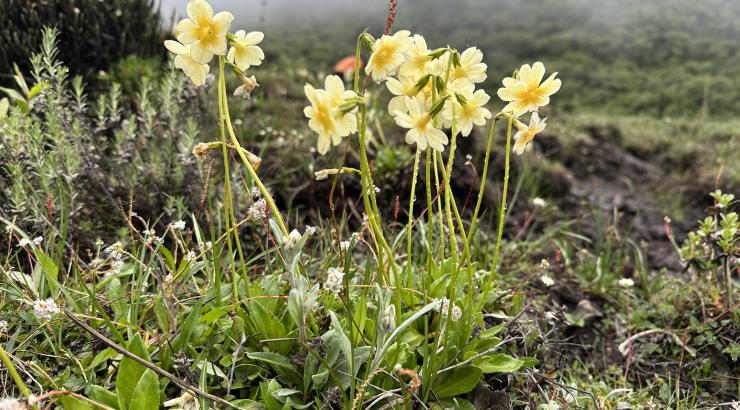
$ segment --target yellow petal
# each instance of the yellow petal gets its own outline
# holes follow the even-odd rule
[[[187,10],[188,15],[196,24],[201,25],[206,25],[210,23],[213,17],[213,11],[210,5],[206,1],[202,0],[193,0],[188,3]]]

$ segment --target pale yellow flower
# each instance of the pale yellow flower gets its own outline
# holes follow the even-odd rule
[[[190,18],[179,22],[176,29],[178,34],[177,38],[181,43],[191,46],[190,51],[193,59],[198,63],[205,64],[209,62],[214,55],[226,55],[227,46],[226,37],[230,25],[234,17],[230,12],[219,12],[214,17],[212,7],[204,0],[191,0],[187,7],[187,13]]]
[[[415,97],[405,97],[408,113],[404,112],[396,112],[395,119],[397,124],[404,128],[408,128],[405,138],[406,143],[411,144],[416,144],[418,149],[423,150],[429,146],[437,151],[443,151],[445,146],[448,142],[448,138],[442,130],[435,128],[432,118],[427,110],[427,100],[421,93]]]
[[[430,52],[427,47],[425,39],[420,35],[417,34],[413,36],[412,45],[407,52],[405,61],[401,66],[399,70],[399,75],[418,79],[419,78],[427,73],[426,68],[427,64],[433,59],[429,55]]]
[[[513,151],[520,156],[529,145],[536,135],[544,130],[546,126],[546,122],[547,118],[540,119],[538,112],[534,111],[531,115],[529,125],[525,125],[521,121],[516,120],[515,125],[519,131],[514,136],[515,143],[513,147]]]
[[[265,35],[261,32],[251,32],[247,34],[244,30],[239,30],[234,35],[232,45],[227,55],[227,60],[235,65],[244,72],[250,67],[260,65],[265,56],[263,51],[258,45],[263,39]]]
[[[407,110],[405,99],[407,97],[415,97],[418,91],[416,87],[417,80],[412,77],[403,76],[399,75],[398,78],[393,77],[389,77],[386,82],[387,89],[395,96],[389,101],[388,110],[391,115],[395,115],[398,112],[406,112]]]
[[[176,55],[174,62],[177,68],[182,70],[193,82],[196,86],[201,86],[205,83],[210,67],[206,64],[201,64],[194,60],[191,54],[191,48],[176,41],[170,40],[166,40],[164,43],[165,47]]]
[[[487,67],[486,63],[482,63],[483,57],[483,53],[478,49],[474,47],[470,47],[461,53],[460,58],[460,67],[451,67],[450,80],[465,79],[473,83],[479,83],[484,81],[487,76],[486,71]]]
[[[326,90],[316,89],[309,84],[305,85],[304,89],[311,105],[304,108],[304,114],[309,120],[309,127],[319,135],[317,149],[320,154],[324,155],[332,144],[336,146],[341,142],[341,138],[349,135],[357,130],[356,115],[352,112],[344,113],[340,112],[339,107],[347,99],[355,96],[354,92],[344,89],[344,84],[338,76],[328,76],[325,81]]]
[[[465,82],[463,86],[455,86],[456,90],[455,93],[462,97],[463,103],[454,95],[450,98],[443,111],[443,117],[447,128],[452,126],[453,112],[452,107],[454,106],[455,129],[464,136],[469,136],[474,126],[484,126],[486,122],[492,115],[490,111],[484,107],[491,98],[482,90],[475,91],[473,84],[464,80],[456,80],[451,86],[461,81]]]
[[[545,67],[541,62],[537,62],[532,66],[525,64],[519,69],[517,78],[508,77],[503,80],[504,87],[499,89],[497,93],[500,98],[508,103],[502,112],[513,112],[517,117],[529,111],[537,111],[539,107],[545,106],[549,104],[550,96],[557,92],[561,86],[561,80],[555,78],[557,72],[553,74],[540,84],[545,74]]]
[[[390,35],[384,35],[374,43],[372,53],[365,69],[367,75],[371,75],[374,81],[379,82],[384,80],[388,77],[397,74],[400,67],[405,62],[405,54],[412,45],[413,41],[409,36],[410,32],[406,30],[402,30]]]

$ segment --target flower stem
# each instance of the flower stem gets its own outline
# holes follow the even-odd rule
[[[507,208],[506,201],[508,187],[510,164],[511,141],[513,121],[513,115],[508,115],[507,137],[506,142],[504,178],[502,190],[501,206],[500,208],[497,232],[497,237],[493,263],[491,267],[491,272],[493,272],[497,267],[499,259],[505,216]]]
[[[489,161],[495,134],[495,128],[498,115],[495,115],[492,121],[491,128],[489,133],[483,169],[481,176],[481,180],[475,207],[471,221],[471,225],[468,232],[468,237],[471,238],[474,236],[478,223],[478,216],[482,201],[487,180]]]
[[[414,215],[414,211],[413,213],[415,199],[416,187],[418,175],[418,171],[421,151],[417,148],[413,167],[412,182],[410,194],[407,230],[407,267],[408,271],[407,276],[410,281],[412,274],[412,230]],[[397,284],[398,287],[401,284]]]
[[[0,361],[2,361],[11,377],[14,381],[24,398],[28,398],[32,395],[30,391],[24,382],[22,378],[15,368],[10,358],[7,353],[0,344]]]

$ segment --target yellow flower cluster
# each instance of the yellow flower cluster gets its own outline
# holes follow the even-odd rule
[[[388,105],[388,111],[398,125],[406,129],[405,141],[421,150],[429,147],[442,152],[449,139],[445,129],[468,137],[475,126],[484,126],[493,114],[485,107],[491,98],[485,91],[475,87],[486,79],[486,65],[483,61],[483,53],[475,47],[468,48],[461,53],[449,47],[430,50],[423,36],[402,30],[390,35],[383,35],[378,40],[366,35],[365,40],[372,51],[364,72],[377,83],[384,83],[393,96]],[[540,61],[531,66],[525,63],[514,75],[503,80],[504,87],[498,90],[498,96],[507,103],[501,114],[510,115],[518,131],[515,136],[514,153],[521,154],[537,134],[545,129],[546,119],[539,119],[538,108],[549,104],[550,96],[559,90],[561,83],[554,73],[543,82],[545,67]],[[331,144],[337,145],[344,138],[357,130],[355,108],[362,102],[354,92],[345,90],[340,77],[328,76],[325,82],[326,90],[318,90],[309,85],[304,88],[311,105],[303,111],[309,119],[309,127],[319,134],[318,151],[322,154],[327,152]],[[528,112],[532,113],[528,126],[517,119]]]
[[[260,32],[253,32],[247,33],[241,29],[233,35],[229,34],[229,29],[234,17],[230,12],[220,12],[214,15],[211,5],[206,0],[192,0],[188,3],[187,10],[188,18],[182,20],[176,25],[175,30],[177,41],[171,40],[165,41],[165,47],[176,55],[175,60],[175,66],[180,69],[198,86],[203,85],[210,68],[208,64],[212,60],[214,55],[222,56],[226,55],[226,60],[243,72],[252,66],[260,65],[265,56],[258,44],[264,39],[264,34]]]
[[[440,152],[449,141],[442,128],[452,128],[454,119],[455,131],[467,137],[472,131],[473,126],[483,126],[492,114],[485,106],[491,98],[482,90],[475,90],[475,86],[486,79],[486,65],[481,51],[474,47],[468,48],[460,54],[454,49],[430,50],[422,35],[412,35],[404,30],[391,35],[384,35],[373,43],[373,50],[365,71],[377,82],[385,81],[387,89],[394,95],[389,104],[388,109],[398,125],[408,129],[405,140],[423,150],[428,146]]]
[[[311,105],[304,108],[304,114],[309,120],[309,127],[319,135],[317,150],[322,155],[328,151],[331,144],[336,146],[341,142],[341,138],[348,136],[357,130],[356,116],[354,112],[356,108],[349,110],[342,109],[346,102],[357,95],[351,90],[345,90],[343,81],[336,74],[325,77],[324,89],[316,89],[309,84],[305,85],[304,90]]]
[[[508,102],[502,111],[512,115],[516,118],[528,112],[532,112],[528,126],[516,119],[515,124],[518,130],[514,137],[515,141],[513,151],[521,155],[536,135],[544,130],[546,118],[541,120],[538,114],[538,108],[549,104],[550,96],[556,93],[561,88],[561,80],[555,78],[558,73],[553,73],[543,82],[546,67],[540,62],[536,62],[531,66],[527,64],[523,65],[513,77],[508,77],[503,80],[503,87],[498,90],[497,94],[503,101]]]

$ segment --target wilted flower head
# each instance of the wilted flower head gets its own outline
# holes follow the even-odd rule
[[[512,149],[516,154],[521,155],[536,135],[544,130],[546,126],[546,122],[547,118],[541,119],[536,111],[531,114],[529,126],[524,124],[518,120],[514,121],[518,131],[514,136],[515,143]]]
[[[198,400],[188,392],[184,392],[181,396],[164,402],[164,407],[175,407],[171,410],[199,410],[200,406]]]
[[[226,55],[227,46],[226,37],[230,25],[234,17],[230,12],[219,12],[214,17],[212,7],[204,0],[191,0],[187,7],[187,13],[190,18],[180,21],[177,26],[177,38],[182,44],[190,46],[190,54],[195,62],[206,65],[215,55]]]
[[[324,284],[324,288],[333,293],[337,294],[341,291],[343,284],[343,280],[345,273],[341,268],[329,268],[327,272],[327,277]]]
[[[405,54],[413,44],[409,31],[405,30],[401,30],[391,35],[384,35],[373,44],[373,50],[365,70],[367,75],[371,75],[374,81],[380,82],[393,75],[397,74],[399,69],[405,60]]]
[[[553,74],[540,84],[545,73],[545,66],[540,62],[536,62],[531,68],[527,63],[519,69],[517,78],[508,77],[503,80],[504,87],[499,89],[497,93],[500,98],[504,101],[509,102],[502,111],[505,112],[513,112],[517,117],[528,111],[537,111],[538,107],[549,105],[549,97],[560,89],[561,85],[561,79],[555,79],[556,73]]]
[[[233,94],[235,96],[240,96],[246,99],[250,99],[252,91],[259,86],[254,75],[250,77],[246,77],[245,75],[240,75],[240,79],[242,83],[239,87],[236,88]]]
[[[237,66],[240,70],[245,71],[252,66],[259,66],[265,57],[263,50],[257,45],[264,39],[264,34],[258,31],[247,33],[243,30],[239,30],[234,35],[232,41],[232,46],[227,55],[227,60]]]
[[[50,320],[61,311],[53,299],[49,298],[45,300],[37,300],[33,302],[34,315],[40,320]]]

